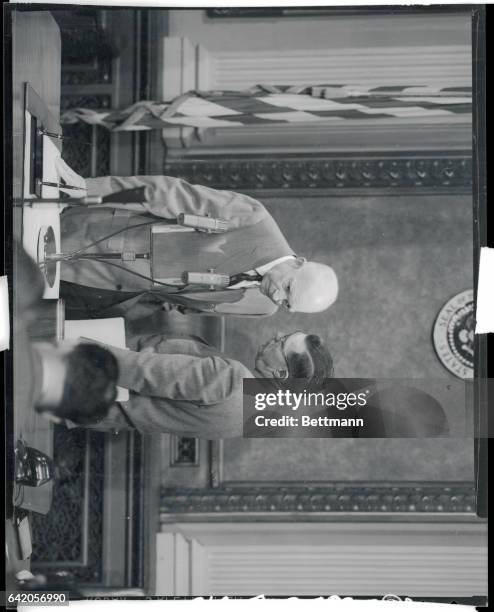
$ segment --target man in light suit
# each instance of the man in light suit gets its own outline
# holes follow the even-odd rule
[[[61,294],[74,318],[102,317],[123,313],[128,319],[146,316],[170,304],[190,312],[252,316],[271,315],[281,306],[292,312],[319,312],[329,307],[336,299],[338,288],[337,278],[331,267],[296,257],[274,220],[261,203],[246,195],[190,184],[180,179],[163,176],[137,176],[133,177],[104,177],[78,180],[90,196],[101,196],[127,189],[143,188],[143,204],[105,204],[101,206],[68,208],[61,216],[62,252],[73,256],[62,262],[61,275]],[[181,214],[223,219],[228,229],[223,233],[211,233],[169,225]],[[207,286],[191,285],[181,289],[183,272],[205,273],[211,271],[228,277],[227,286],[213,291]],[[60,177],[73,184],[78,175],[72,176],[61,160],[58,164]],[[105,253],[122,254],[122,258],[101,260]]]
[[[168,433],[210,439],[240,437],[243,430],[243,379],[257,377],[273,379],[303,378],[313,383],[332,376],[332,358],[318,336],[295,332],[271,340],[260,349],[256,357],[254,373],[241,363],[226,356],[197,337],[154,335],[129,339],[130,351],[104,345],[116,358],[119,371],[118,385],[129,389],[129,401],[114,404],[107,417],[91,427],[102,430],[136,429],[142,433]]]

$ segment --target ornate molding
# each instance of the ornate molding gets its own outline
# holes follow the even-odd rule
[[[81,106],[93,109],[102,109],[111,108],[111,95],[106,94],[102,95],[96,93],[80,94],[71,94],[64,91],[63,90],[61,100],[61,110],[62,112],[69,109]]]
[[[332,157],[314,157],[308,156],[286,157],[275,159],[258,156],[233,158],[211,157],[201,160],[190,160],[170,161],[165,164],[165,174],[183,178],[191,182],[222,189],[246,191],[277,191],[304,190],[307,194],[332,191],[344,194],[353,190],[370,191],[412,191],[445,192],[472,189],[472,161],[470,155],[455,155],[435,154],[420,156],[401,154],[400,156]]]
[[[102,577],[101,563],[103,535],[103,509],[104,433],[74,428],[70,432],[58,425],[55,429],[54,444],[54,457],[58,470],[58,476],[54,486],[52,509],[47,515],[33,514],[31,522],[33,534],[33,554],[31,558],[32,566],[45,573],[57,575],[61,571],[60,577],[69,575],[89,583],[98,583]]]
[[[64,142],[64,158],[71,167],[77,172],[83,176],[107,176],[110,172],[111,144],[111,134],[104,128],[80,124],[71,124],[64,126],[64,135],[67,139]]]
[[[62,86],[89,85],[109,83],[111,80],[111,64],[104,64],[102,65],[92,66],[86,69],[63,69],[61,73],[61,82]]]
[[[267,516],[291,513],[307,514],[320,513],[328,515],[335,513],[407,513],[411,514],[428,513],[440,514],[449,513],[475,513],[475,490],[472,483],[433,483],[403,485],[370,485],[342,484],[310,486],[233,486],[208,489],[163,488],[161,494],[161,507],[162,519],[166,519],[166,515],[187,514],[209,515],[242,514],[245,518],[254,513],[261,513]]]

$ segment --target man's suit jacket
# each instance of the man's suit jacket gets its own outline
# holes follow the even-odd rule
[[[89,208],[75,207],[66,210],[61,216],[62,250],[66,253],[76,251],[95,241],[125,228],[124,232],[116,234],[83,252],[94,253],[114,252],[139,253],[151,253],[151,260],[139,258],[134,261],[112,261],[124,266],[126,271],[96,260],[73,261],[62,264],[62,280],[96,290],[105,304],[120,303],[124,311],[138,303],[149,306],[149,314],[160,304],[166,301],[204,312],[246,315],[268,315],[276,311],[276,306],[256,288],[213,291],[199,289],[193,292],[182,293],[173,287],[161,287],[129,272],[133,271],[145,276],[163,280],[180,278],[184,271],[205,272],[210,270],[229,275],[247,271],[293,253],[276,223],[261,203],[246,195],[190,184],[180,179],[164,176],[104,177],[86,180],[88,195],[105,195],[119,190],[145,186],[147,201],[141,205],[118,204]],[[228,223],[230,230],[219,235],[200,232],[167,231],[166,220],[175,219],[181,213],[224,218]],[[150,229],[158,224],[163,232],[157,233]]]
[[[134,427],[142,433],[174,433],[179,435],[212,439],[242,436],[243,379],[253,376],[247,368],[238,361],[230,359],[198,338],[183,336],[149,335],[129,339],[130,351],[105,345],[116,357],[119,367],[119,385],[129,389],[129,401],[112,407],[108,416],[92,428],[104,430]]]

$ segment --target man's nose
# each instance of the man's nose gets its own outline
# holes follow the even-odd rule
[[[287,299],[280,299],[282,300],[278,300],[275,302],[277,306],[289,312],[293,311],[292,310],[289,304]]]
[[[273,293],[272,296],[273,301],[278,305],[282,305],[282,303],[286,301],[286,296],[284,292],[281,288],[276,288]]]
[[[276,300],[276,304],[280,307],[288,311],[292,310],[291,309],[290,303],[286,297],[280,297],[280,299]]]

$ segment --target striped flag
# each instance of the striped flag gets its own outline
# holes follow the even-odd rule
[[[71,109],[62,114],[61,121],[68,124],[80,121],[90,124],[103,126],[112,131],[130,131],[160,129],[177,126],[198,128],[240,126],[280,123],[304,123],[322,121],[340,121],[357,119],[414,118],[444,117],[455,115],[470,116],[472,104],[472,87],[391,86],[375,87],[361,87],[352,85],[283,86],[257,85],[245,91],[190,91],[169,102],[141,101],[121,110],[77,108]]]

